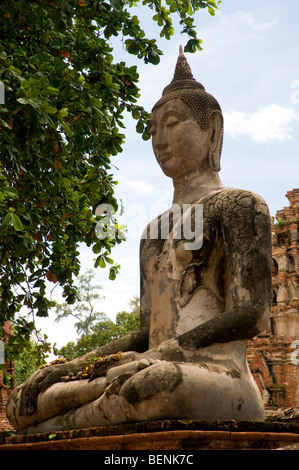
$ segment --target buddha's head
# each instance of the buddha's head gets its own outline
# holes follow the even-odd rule
[[[172,82],[164,89],[161,99],[153,106],[150,122],[150,129],[155,156],[164,173],[169,177],[176,178],[189,173],[196,169],[208,169],[214,172],[220,171],[220,163],[223,135],[223,119],[220,106],[214,97],[205,91],[204,86],[195,80],[185,57],[180,49],[180,53]]]

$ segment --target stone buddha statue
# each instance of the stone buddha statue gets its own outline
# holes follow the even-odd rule
[[[22,385],[16,388],[10,395],[7,407],[8,419],[19,433],[37,433],[132,422],[171,419],[264,421],[263,402],[246,361],[246,341],[267,328],[271,298],[271,247],[270,220],[267,205],[261,197],[249,191],[224,187],[220,180],[219,175],[223,135],[223,118],[219,104],[193,77],[185,57],[180,49],[173,80],[164,90],[161,98],[153,107],[150,124],[154,154],[163,172],[173,180],[174,194],[172,207],[149,224],[142,237],[140,248],[141,291],[140,295],[141,329],[72,361],[53,365],[37,371]],[[193,239],[182,236],[183,208],[187,208]],[[168,234],[162,238],[161,232],[166,219]],[[75,380],[64,382],[64,377],[71,374]],[[196,218],[197,209],[202,217]],[[178,217],[178,207],[182,210]]]

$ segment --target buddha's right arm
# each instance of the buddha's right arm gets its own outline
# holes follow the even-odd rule
[[[138,331],[131,332],[123,337],[117,339],[106,345],[100,347],[72,361],[60,364],[53,365],[37,371],[31,375],[22,388],[19,412],[20,415],[32,415],[36,410],[38,394],[44,391],[55,383],[59,382],[62,376],[66,375],[70,372],[76,373],[83,369],[93,361],[95,357],[100,357],[121,352],[134,351],[138,353],[148,350],[149,332],[149,328],[140,328]]]
[[[94,350],[72,361],[71,361],[78,370],[78,371],[85,367],[96,357],[106,356],[111,354],[115,354],[121,351],[124,352],[128,351],[143,352],[148,349],[149,339],[149,328],[139,328],[141,329],[128,333],[128,334]]]

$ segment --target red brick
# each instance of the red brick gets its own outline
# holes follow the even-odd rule
[[[272,223],[272,229],[273,243],[272,247],[273,265],[272,273],[273,301],[271,309],[271,320],[268,330],[264,335],[254,338],[248,342],[247,356],[253,375],[264,398],[266,408],[299,407],[299,364],[293,363],[291,359],[295,350],[292,346],[292,342],[299,339],[299,220],[299,188],[287,192],[286,196],[290,202],[290,206],[276,212],[276,220],[280,219],[285,222],[282,226]],[[284,295],[279,298],[282,286],[285,287]],[[299,363],[299,353],[297,359]]]

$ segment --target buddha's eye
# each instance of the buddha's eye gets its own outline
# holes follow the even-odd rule
[[[168,120],[166,123],[166,127],[169,128],[175,127],[176,125],[180,123],[181,122],[177,119],[170,119],[172,120]]]
[[[156,135],[157,131],[156,128],[153,127],[149,129],[151,130],[149,131],[152,136]]]

